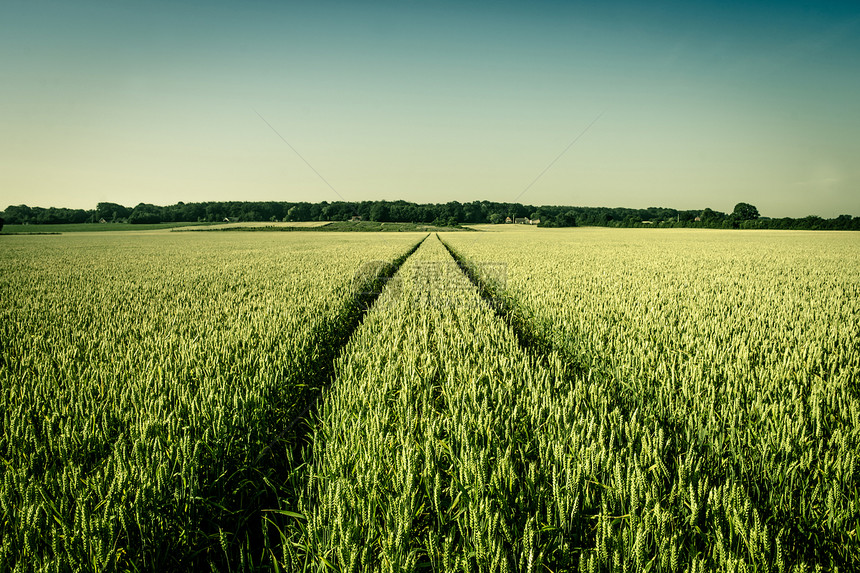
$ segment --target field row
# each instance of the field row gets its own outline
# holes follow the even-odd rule
[[[299,511],[306,516],[306,527],[295,546],[309,551],[305,556],[298,550],[284,566],[289,569],[324,560],[340,570],[409,571],[428,566],[437,571],[476,570],[533,570],[542,559],[538,527],[548,497],[539,493],[548,486],[543,474],[552,469],[539,467],[539,447],[552,447],[549,434],[542,445],[533,440],[547,416],[541,409],[542,397],[556,390],[555,385],[573,386],[553,375],[553,365],[540,366],[520,348],[513,334],[482,300],[437,239],[431,238],[403,265],[397,284],[389,285],[338,361],[336,382],[325,398],[314,437],[314,458],[308,470],[308,490]]]
[[[567,236],[586,244],[540,244],[544,256],[538,264],[521,236],[445,235],[457,254],[468,253],[476,275],[485,272],[513,328],[501,321],[440,245],[431,239],[408,261],[346,349],[316,430],[306,493],[299,506],[300,534],[284,544],[287,570],[325,562],[340,570],[528,571],[532,570],[789,571],[808,569],[849,570],[858,558],[858,364],[857,299],[845,300],[860,284],[844,265],[858,247],[836,240],[825,255],[801,239],[792,251],[773,243],[724,244],[678,233],[669,244],[614,243],[606,237]],[[784,297],[795,296],[804,318],[786,317]],[[788,267],[798,283],[788,286],[781,278]]]
[[[307,394],[328,381],[331,360],[360,317],[354,299],[356,269],[377,258],[395,260],[421,239],[421,235],[375,237],[357,234],[322,243],[309,236],[206,236],[4,237],[0,319],[0,570],[76,570],[189,568],[194,563],[219,563],[248,553],[259,535],[259,509],[277,504],[293,459],[275,454],[268,446],[277,440]]]
[[[860,473],[856,467],[860,446],[860,245],[845,235],[581,229],[567,230],[506,229],[495,233],[447,233],[429,237],[409,256],[424,235],[190,234],[128,237],[11,237],[1,258],[10,271],[0,278],[0,375],[2,426],[0,437],[0,570],[265,569],[329,571],[757,571],[850,570],[860,559]],[[322,395],[298,423],[308,396]],[[360,324],[362,301],[375,300]]]
[[[448,235],[445,240],[480,273],[488,261],[506,260],[508,272],[504,290],[495,289],[517,325],[595,379],[607,398],[595,397],[590,404],[599,410],[592,479],[604,487],[599,510],[624,517],[615,538],[634,539],[636,515],[657,525],[646,526],[645,557],[665,558],[677,538],[684,561],[700,562],[724,571],[742,565],[755,570],[782,570],[791,563],[849,567],[860,560],[860,475],[856,464],[860,453],[860,267],[860,244],[842,235],[814,237],[802,234],[738,235],[683,232],[642,242],[640,233],[585,230],[543,245],[539,259],[514,235],[499,236],[492,242],[466,235]],[[632,482],[627,472],[631,465],[618,455],[644,439],[661,453]],[[622,420],[637,422],[634,432],[622,431]],[[593,455],[585,450],[571,454],[579,460]],[[497,276],[486,276],[491,289]]]

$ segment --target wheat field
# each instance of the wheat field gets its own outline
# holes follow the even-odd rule
[[[468,233],[163,233],[4,237],[0,283],[0,571],[280,570],[289,571],[852,571],[859,560],[860,478],[860,242],[849,233],[615,229],[541,229],[509,225]]]

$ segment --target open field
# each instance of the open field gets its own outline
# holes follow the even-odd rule
[[[210,234],[124,235],[4,236],[0,282],[0,412],[0,569],[165,570],[219,562],[243,553],[255,531],[243,525],[252,518],[259,536],[259,511],[282,495],[292,469],[291,458],[274,454],[266,445],[281,438],[287,421],[298,414],[307,396],[326,381],[334,351],[358,318],[353,275],[366,262],[400,257],[424,235],[340,235],[274,234],[232,235]]]
[[[337,232],[429,232],[463,230],[422,223],[392,223],[369,221],[310,221],[306,222],[243,222],[221,223],[194,223],[186,222],[147,224],[109,223],[14,225],[5,225],[0,235],[121,232],[138,233],[145,231],[165,231],[169,230],[178,232],[203,231],[314,231]]]
[[[245,228],[270,228],[275,229],[284,227],[297,228],[314,228],[324,226],[330,223],[326,221],[311,221],[309,222],[241,222],[219,223],[208,223],[188,225],[187,228],[194,230],[213,230]],[[176,227],[177,230],[183,230],[187,227]]]
[[[583,496],[581,511],[596,520],[593,555],[603,567],[614,551],[631,552],[641,542],[645,558],[682,554],[682,559],[730,570],[743,563],[758,570],[806,559],[829,566],[858,562],[859,478],[855,464],[860,450],[860,243],[849,233],[816,234],[805,232],[749,233],[583,229],[573,232],[548,231],[537,255],[533,230],[521,229],[491,237],[485,234],[444,235],[454,250],[481,276],[480,262],[505,261],[507,270],[505,288],[498,292],[513,324],[545,352],[558,354],[585,374],[595,394],[587,402],[588,411],[565,421],[554,441],[571,449],[551,452],[541,465],[555,467],[571,457],[584,463],[581,474],[603,491]],[[549,401],[562,417],[567,399],[557,394]]]
[[[510,225],[482,233],[187,233],[4,237],[0,283],[0,412],[0,569],[252,569],[372,571],[850,571],[860,558],[860,266],[860,242],[850,233],[549,229]]]
[[[30,225],[8,224],[3,226],[3,234],[34,233],[68,233],[122,231],[137,231],[158,230],[201,225],[198,223],[182,222],[177,223],[138,224],[120,223],[92,223],[70,224],[36,224]]]
[[[324,222],[286,223],[234,223],[174,229],[176,231],[310,231],[333,232],[422,232],[455,231],[463,230],[465,228],[439,227],[431,224],[420,223],[387,222],[365,221],[336,221]]]

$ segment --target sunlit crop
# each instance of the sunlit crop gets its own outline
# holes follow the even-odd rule
[[[187,568],[230,558],[253,558],[250,521],[260,522],[259,507],[275,504],[294,462],[266,447],[277,439],[309,387],[328,381],[317,377],[329,348],[342,334],[343,323],[354,314],[352,275],[364,262],[400,256],[422,236],[375,237],[333,235],[329,237],[283,234],[212,236],[166,234],[111,236],[5,237],[0,257],[4,269],[0,279],[0,569],[82,570]]]
[[[675,232],[577,230],[544,234],[446,235],[445,240],[467,260],[506,260],[509,280],[503,294],[514,322],[579,369],[583,375],[571,394],[555,392],[545,398],[551,414],[540,432],[541,467],[548,471],[571,464],[585,487],[579,494],[581,560],[592,570],[618,566],[635,568],[786,571],[820,566],[848,570],[858,562],[860,419],[860,244],[851,234]],[[555,532],[565,522],[549,514],[539,528]],[[573,500],[564,488],[545,495],[555,500]],[[564,543],[545,536],[547,556]]]
[[[0,336],[2,431],[0,435],[0,570],[214,570],[511,572],[576,571],[752,572],[853,571],[860,560],[860,385],[860,244],[853,234],[515,228],[501,232],[432,234],[410,255],[422,235],[220,233],[94,237],[6,237],[0,259]]]

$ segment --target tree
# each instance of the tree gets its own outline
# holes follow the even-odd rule
[[[119,204],[107,202],[101,202],[97,204],[96,211],[97,216],[101,219],[114,222],[120,219],[125,219],[131,214],[132,210]]]
[[[725,214],[721,212],[712,210],[711,208],[705,208],[701,213],[700,218],[703,223],[713,223],[722,220],[725,216]]]
[[[738,203],[734,208],[732,215],[733,218],[743,221],[753,220],[758,219],[760,215],[756,207],[747,203]]]
[[[576,214],[573,210],[569,210],[569,211],[562,213],[557,214],[554,218],[552,222],[552,226],[561,227],[577,227],[578,225],[577,221]]]
[[[371,207],[370,212],[370,220],[377,222],[390,222],[390,210],[388,205],[384,202],[377,202]]]
[[[463,205],[456,201],[450,201],[442,207],[438,216],[446,219],[453,218],[457,221],[462,221],[464,218]]]
[[[0,231],[2,231],[3,226],[5,222],[3,218],[1,216],[0,219]]]
[[[492,224],[499,224],[504,222],[504,216],[500,213],[492,213],[489,217],[489,222]]]
[[[9,224],[26,224],[31,222],[34,216],[33,211],[29,206],[23,204],[16,206],[10,205],[5,209],[4,216],[7,220]]]
[[[132,211],[128,218],[128,223],[139,224],[149,224],[160,223],[162,222],[161,207],[151,204],[139,203]]]
[[[803,229],[812,230],[817,230],[821,229],[824,222],[823,218],[819,216],[813,215],[808,216],[798,220],[801,224],[799,228]]]
[[[298,203],[290,207],[287,211],[286,216],[288,221],[306,221],[310,220],[310,213],[309,204],[302,202],[304,203]]]

